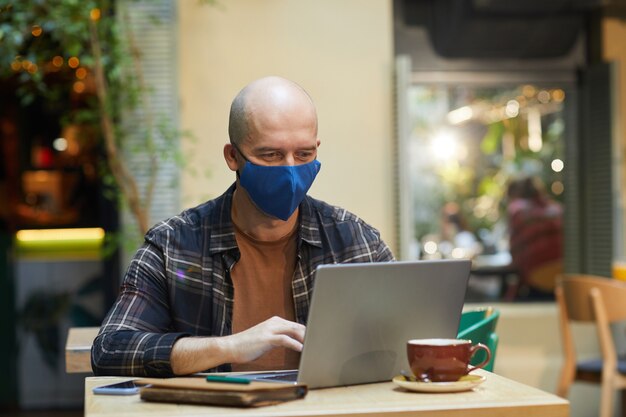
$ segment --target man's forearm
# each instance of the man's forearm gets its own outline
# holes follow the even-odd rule
[[[255,360],[275,347],[284,347],[301,352],[305,333],[305,325],[288,321],[279,317],[273,317],[240,333],[221,337],[188,337],[177,340],[172,349],[170,359],[170,364],[174,374],[181,375],[204,371],[226,363],[245,363]]]
[[[232,362],[230,350],[227,346],[226,338],[222,337],[187,337],[177,340],[172,349],[171,353],[170,362],[172,370],[175,375],[185,375],[205,371],[223,364]]]

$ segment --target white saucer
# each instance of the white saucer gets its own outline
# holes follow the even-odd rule
[[[393,378],[392,382],[401,387],[408,390],[418,392],[457,392],[470,390],[484,382],[486,378],[484,376],[476,375],[466,375],[462,377],[457,381],[445,382],[431,382],[409,381],[403,376],[399,375]]]

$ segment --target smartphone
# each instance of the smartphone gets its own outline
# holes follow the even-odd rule
[[[139,393],[139,389],[132,380],[106,385],[93,388],[93,393],[96,394],[119,395],[131,395]]]

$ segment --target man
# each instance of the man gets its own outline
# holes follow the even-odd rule
[[[538,177],[522,177],[511,182],[507,190],[508,202],[507,211],[509,223],[509,239],[512,264],[518,271],[520,278],[520,285],[516,295],[518,298],[537,299],[553,298],[556,279],[563,271],[563,209],[561,204],[551,199],[545,189],[544,185]]]
[[[128,268],[119,298],[105,319],[92,348],[92,367],[96,375],[173,376],[208,370],[296,369],[304,337],[315,269],[319,264],[390,261],[393,255],[376,230],[351,213],[305,195],[319,170],[316,110],[308,94],[293,82],[277,77],[268,77],[253,82],[242,90],[232,102],[229,123],[230,142],[222,149],[228,167],[236,173],[236,183],[221,196],[160,223],[146,234],[145,241]]]

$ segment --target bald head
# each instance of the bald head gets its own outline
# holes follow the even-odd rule
[[[279,124],[285,120],[297,120],[301,123],[310,125],[317,136],[317,117],[316,110],[311,98],[302,87],[291,81],[280,77],[272,76],[259,79],[244,87],[233,100],[230,111],[228,131],[231,143],[239,145],[254,131],[258,130],[269,124]]]

